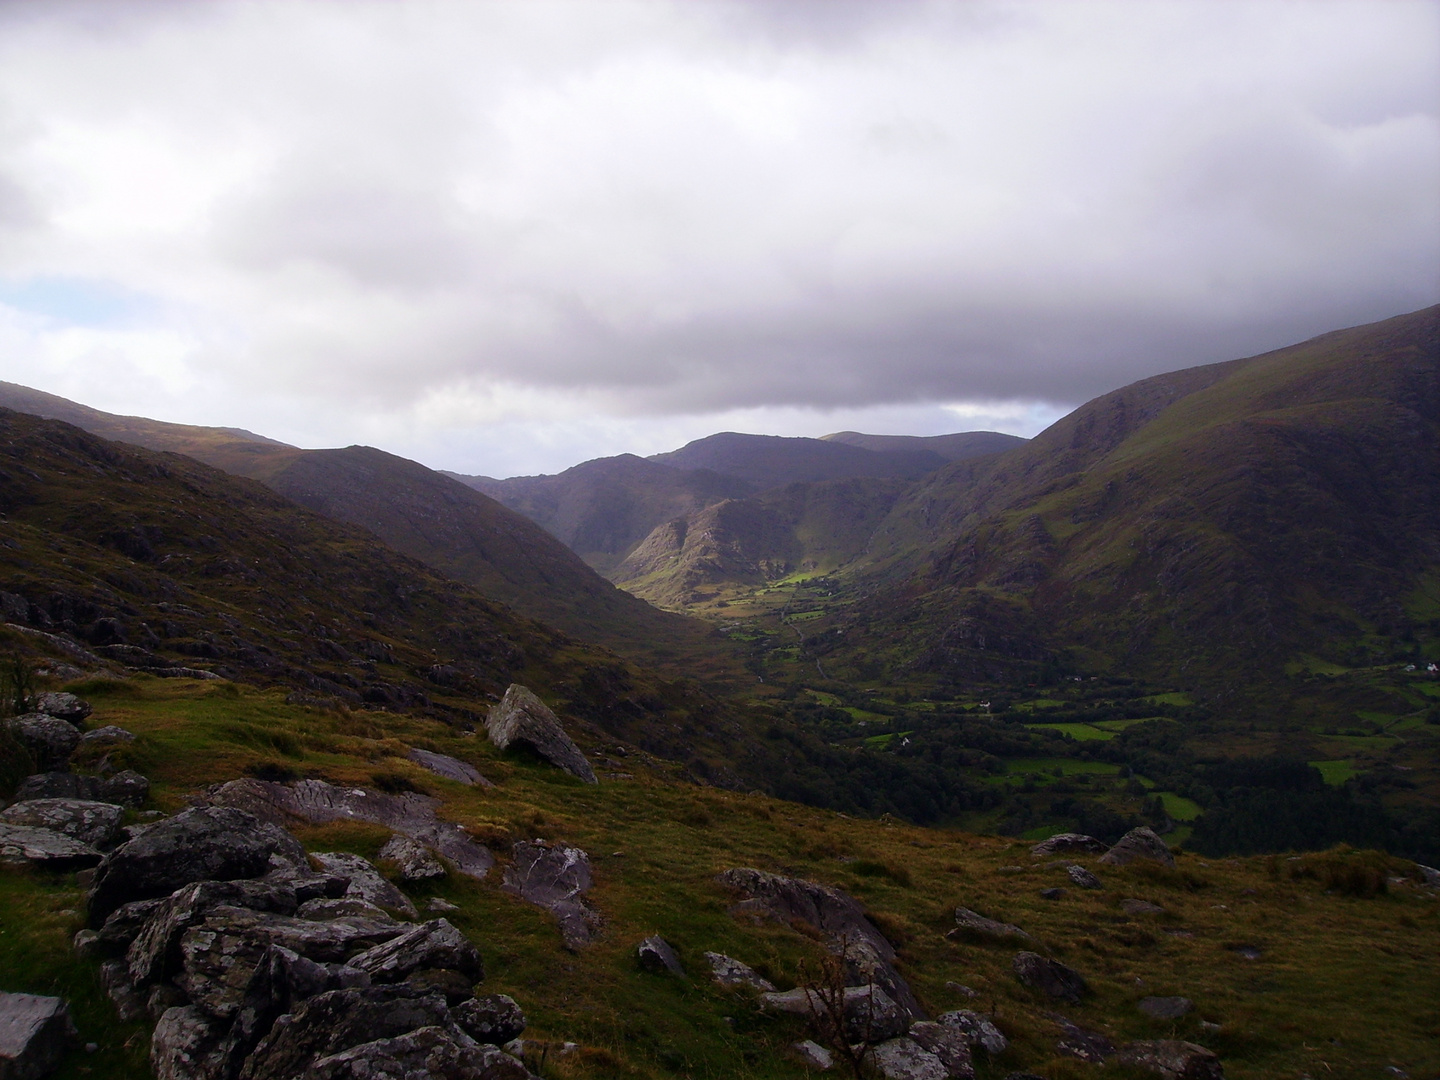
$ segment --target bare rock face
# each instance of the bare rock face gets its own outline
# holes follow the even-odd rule
[[[150,1061],[157,1080],[220,1080],[225,1061],[218,1048],[224,1029],[218,1021],[192,1006],[177,1006],[167,1010],[161,1015],[152,1035]]]
[[[1033,846],[1031,850],[1032,855],[1039,856],[1077,852],[1099,854],[1107,850],[1106,844],[1098,839],[1084,834],[1072,833],[1061,833],[1040,842]]]
[[[549,910],[556,919],[566,948],[575,951],[592,941],[600,929],[601,917],[584,899],[584,895],[593,885],[588,854],[582,850],[570,846],[521,841],[514,844],[512,865],[506,869],[502,888],[533,904]]]
[[[278,824],[290,819],[319,823],[340,820],[356,820],[382,824],[435,850],[468,876],[483,880],[495,863],[493,856],[458,825],[438,820],[435,811],[441,800],[413,792],[393,796],[367,789],[338,787],[319,780],[303,780],[291,786],[246,778],[224,784],[208,792],[211,803],[241,808]]]
[[[1212,1051],[1195,1044],[1178,1040],[1135,1041],[1122,1047],[1115,1058],[1132,1067],[1153,1073],[1166,1080],[1223,1080],[1223,1068],[1219,1059]]]
[[[93,711],[90,704],[72,693],[55,691],[40,693],[35,701],[35,710],[40,713],[65,720],[76,726],[80,725]]]
[[[17,1080],[36,1080],[47,1075],[59,1065],[76,1033],[66,1002],[59,998],[25,994],[0,992],[0,1077]]]
[[[451,1016],[463,1030],[479,1043],[501,1046],[519,1037],[526,1028],[526,1021],[520,1006],[508,995],[494,994],[473,997],[451,1008]]]
[[[1099,861],[1111,865],[1125,865],[1137,859],[1148,859],[1173,868],[1175,864],[1173,856],[1164,842],[1153,830],[1146,826],[1141,826],[1127,832]]]
[[[89,845],[51,829],[0,823],[0,863],[28,863],[55,869],[75,869],[97,865],[103,857],[100,852]]]
[[[349,959],[350,966],[366,972],[375,983],[400,982],[413,972],[423,969],[441,969],[459,972],[473,984],[484,977],[483,964],[478,950],[462,933],[446,920],[441,918],[408,929],[387,941]]]
[[[908,1036],[938,1059],[944,1067],[949,1080],[974,1080],[975,1074],[970,1042],[966,1034],[955,1028],[937,1022],[923,1021],[911,1025]]]
[[[642,969],[657,974],[668,973],[684,979],[685,974],[679,959],[672,946],[659,935],[653,935],[641,941],[637,949],[637,962]]]
[[[985,917],[967,908],[957,907],[955,914],[956,928],[947,933],[947,937],[954,939],[978,938],[996,941],[1002,941],[1014,939],[1031,940],[1030,935],[1018,927]]]
[[[566,733],[554,712],[529,690],[519,684],[511,684],[501,702],[490,710],[485,725],[490,740],[502,751],[517,743],[528,746],[546,760],[590,785],[598,782],[589,762]]]
[[[901,1036],[880,1043],[872,1048],[870,1060],[876,1071],[887,1080],[948,1080],[949,1073],[944,1064],[936,1055],[927,1050],[917,1041],[907,1036]]]
[[[348,885],[344,897],[357,899],[375,907],[399,911],[411,918],[416,917],[418,913],[409,898],[386,879],[363,857],[348,853],[318,853],[314,857],[327,872],[348,879]]]
[[[750,868],[736,868],[718,875],[721,884],[745,894],[748,898],[731,908],[733,914],[750,913],[788,922],[797,918],[821,933],[830,951],[845,962],[847,983],[855,987],[875,982],[913,1019],[924,1019],[924,1012],[904,978],[895,967],[896,951],[867,917],[859,903],[839,890],[801,879],[789,878]]]
[[[1020,952],[1013,958],[1012,967],[1018,980],[1025,986],[1039,990],[1050,997],[1078,1003],[1089,990],[1083,978],[1072,969],[1054,960],[1042,957],[1032,952]]]
[[[941,1015],[938,1019],[939,1023],[959,1033],[971,1048],[979,1047],[992,1057],[1003,1053],[1009,1046],[1008,1040],[990,1018],[981,1013],[970,1010],[956,1010]]]
[[[79,744],[80,734],[74,725],[64,720],[41,713],[31,713],[5,722],[12,734],[31,752],[41,770],[65,771],[68,767],[69,759]]]
[[[112,911],[130,901],[168,895],[182,886],[204,880],[229,880],[259,877],[269,870],[272,853],[303,866],[306,861],[304,850],[289,834],[240,810],[224,807],[204,807],[187,810],[147,828],[142,834],[113,851],[99,867],[90,897],[90,926],[100,926]]]
[[[444,867],[427,848],[409,837],[397,834],[380,849],[379,858],[396,864],[401,879],[408,882],[428,880],[444,876],[446,872]]]
[[[409,759],[439,776],[470,786],[485,788],[494,787],[492,783],[484,778],[472,765],[450,756],[417,748],[411,748],[407,755]]]
[[[746,988],[761,992],[774,992],[776,988],[770,981],[764,978],[747,965],[726,955],[707,951],[704,955],[711,968],[714,981],[721,986],[728,988]]]
[[[56,831],[97,849],[109,848],[118,837],[124,810],[120,805],[87,800],[63,799],[36,799],[16,803],[0,812],[0,822],[7,824],[24,825]]]

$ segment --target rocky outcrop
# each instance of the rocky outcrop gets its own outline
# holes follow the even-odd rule
[[[314,1061],[304,1074],[314,1080],[372,1080],[389,1077],[443,1080],[526,1080],[530,1074],[520,1062],[494,1047],[478,1044],[453,1025],[423,1027],[396,1037],[372,1041]]]
[[[378,854],[379,859],[394,863],[401,880],[411,882],[435,879],[445,875],[445,868],[428,849],[409,837],[397,834],[381,848]]]
[[[714,981],[721,986],[732,989],[745,988],[761,992],[772,992],[776,989],[773,983],[761,976],[747,965],[726,955],[713,952],[705,952],[704,956],[711,968]]]
[[[884,1041],[873,1047],[869,1056],[869,1060],[874,1069],[886,1080],[946,1080],[951,1075],[939,1057],[927,1050],[917,1041],[907,1036],[903,1036]]]
[[[63,798],[114,803],[130,807],[140,807],[149,796],[149,780],[132,770],[123,770],[108,777],[83,776],[67,772],[53,771],[31,775],[22,780],[16,791],[15,798],[21,801],[48,798]]]
[[[956,907],[955,914],[956,927],[947,933],[947,937],[953,939],[981,939],[1000,942],[1017,939],[1030,941],[1030,935],[1018,927],[985,917],[965,907]]]
[[[513,862],[505,871],[502,889],[551,912],[559,925],[565,947],[574,951],[589,943],[599,931],[602,919],[583,897],[593,884],[588,854],[582,850],[571,846],[520,841],[513,846]]]
[[[736,868],[719,874],[719,882],[747,897],[730,909],[734,915],[752,914],[788,923],[796,919],[819,931],[831,952],[844,961],[846,984],[860,987],[873,982],[885,990],[913,1019],[924,1018],[924,1013],[910,988],[895,966],[895,949],[866,916],[860,904],[839,890],[801,879],[790,878],[750,868]]]
[[[35,699],[34,706],[36,712],[65,720],[78,727],[93,712],[91,704],[71,693],[58,691],[50,691],[39,694]]]
[[[408,759],[440,776],[468,786],[478,786],[482,788],[489,788],[495,786],[480,774],[474,767],[467,763],[450,756],[413,747],[408,753]]]
[[[380,875],[370,863],[361,856],[348,853],[317,853],[313,857],[325,871],[347,881],[343,896],[379,908],[397,911],[409,918],[414,918],[418,913],[409,898],[395,886]]]
[[[341,820],[356,820],[381,824],[430,848],[450,861],[460,873],[482,880],[494,866],[494,857],[458,825],[438,820],[435,813],[441,800],[411,791],[395,796],[364,788],[343,788],[318,780],[303,780],[292,786],[247,778],[229,782],[207,792],[208,801],[215,805],[237,807],[280,825],[290,820],[320,823]]]
[[[1032,952],[1020,952],[1013,958],[1012,968],[1018,980],[1027,987],[1038,990],[1052,998],[1078,1003],[1088,991],[1088,987],[1081,975],[1065,965]]]
[[[992,1057],[1003,1053],[1009,1046],[1008,1040],[990,1018],[980,1013],[970,1010],[956,1010],[939,1015],[937,1022],[960,1033],[971,1048],[980,1048]]]
[[[1135,1041],[1122,1047],[1115,1059],[1131,1067],[1152,1073],[1166,1080],[1223,1080],[1223,1068],[1219,1059],[1212,1051],[1195,1044],[1178,1040]]]
[[[1148,826],[1140,826],[1126,833],[1099,861],[1109,865],[1125,865],[1138,859],[1151,860],[1173,868],[1175,864],[1174,858],[1164,841]]]
[[[479,1043],[502,1046],[519,1037],[526,1028],[526,1020],[520,1007],[510,996],[500,994],[474,996],[451,1008],[452,1019],[468,1034]]]
[[[107,856],[98,869],[90,899],[90,926],[100,926],[111,912],[130,901],[168,895],[176,889],[193,882],[259,877],[269,869],[272,854],[302,866],[307,862],[303,848],[289,834],[242,811],[225,807],[192,808],[154,825]]]
[[[47,829],[57,832],[97,849],[110,848],[119,837],[124,808],[116,804],[87,800],[63,799],[38,799],[18,802],[0,812],[0,823]]]
[[[18,993],[0,993],[0,1076],[10,1080],[36,1080],[47,1075],[57,1067],[77,1034],[66,1002],[60,998]]]
[[[427,969],[439,969],[458,972],[473,984],[484,979],[483,964],[478,950],[465,936],[445,919],[441,918],[407,929],[385,942],[350,958],[347,962],[350,966],[366,973],[374,983],[398,983],[415,972]]]
[[[511,684],[501,702],[490,709],[486,722],[486,732],[493,744],[503,751],[516,744],[528,746],[548,762],[590,784],[598,783],[591,765],[564,730],[554,712],[529,690],[519,684]]]
[[[656,974],[669,974],[685,979],[685,972],[673,947],[660,935],[653,935],[641,941],[637,948],[637,962],[641,969]]]
[[[925,1050],[936,1057],[945,1069],[948,1080],[974,1080],[975,1073],[970,1040],[967,1033],[955,1027],[937,1022],[924,1021],[913,1023],[907,1035]]]
[[[1032,855],[1041,856],[1077,852],[1099,854],[1105,852],[1107,848],[1103,841],[1085,834],[1073,833],[1061,833],[1040,842],[1033,846],[1031,850]]]
[[[0,863],[27,863],[51,869],[78,869],[97,865],[103,857],[99,851],[85,843],[50,829],[31,826],[0,823]]]

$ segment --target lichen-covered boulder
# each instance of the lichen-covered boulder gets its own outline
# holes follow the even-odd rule
[[[64,720],[41,713],[31,713],[6,721],[7,728],[31,753],[40,769],[51,771],[63,771],[68,767],[69,759],[79,745],[80,733],[74,725]]]
[[[0,822],[16,825],[26,825],[56,831],[97,849],[108,848],[118,838],[124,810],[120,805],[89,800],[63,799],[36,799],[16,803],[0,812]]]
[[[750,967],[742,962],[723,954],[712,952],[705,952],[704,957],[711,967],[713,979],[720,986],[728,988],[745,988],[761,992],[772,992],[776,989],[773,983],[761,976]]]
[[[444,1080],[533,1080],[521,1062],[494,1046],[478,1044],[453,1025],[426,1026],[399,1036],[371,1041],[315,1061],[304,1074],[311,1080]]]
[[[901,1036],[880,1043],[872,1047],[869,1059],[875,1070],[886,1080],[948,1080],[949,1073],[942,1060],[908,1036]]]
[[[68,1005],[63,999],[29,994],[0,992],[0,1076],[17,1080],[37,1080],[53,1071],[59,1064],[77,1033],[70,1016]]]
[[[348,962],[351,966],[366,972],[375,983],[397,982],[422,969],[442,969],[459,972],[473,983],[484,979],[483,962],[477,949],[462,933],[445,919],[440,918],[404,930],[386,942],[350,958]]]
[[[396,865],[401,880],[412,882],[434,879],[445,875],[445,868],[428,848],[407,836],[396,834],[382,847],[378,854],[379,859],[390,861]]]
[[[964,1032],[954,1027],[931,1021],[921,1021],[911,1025],[907,1035],[939,1060],[945,1068],[948,1080],[974,1080],[975,1074],[970,1040]]]
[[[347,879],[349,884],[343,896],[357,899],[376,907],[397,911],[410,918],[416,917],[418,913],[410,899],[391,883],[381,876],[373,866],[361,856],[348,853],[318,853],[314,857],[328,873]]]
[[[29,864],[55,869],[78,869],[96,865],[103,857],[99,851],[87,844],[54,830],[40,827],[0,823],[0,863]]]
[[[86,701],[71,693],[59,691],[47,691],[38,695],[34,703],[36,712],[65,720],[78,727],[92,712],[92,706]]]
[[[479,1043],[502,1046],[520,1036],[526,1028],[526,1020],[520,1006],[509,996],[501,994],[475,996],[451,1008],[451,1016],[459,1026]]]
[[[1101,880],[1092,872],[1079,864],[1073,864],[1066,867],[1066,872],[1069,879],[1076,887],[1087,889],[1099,889],[1103,887]]]
[[[487,736],[499,749],[504,750],[515,744],[526,745],[552,764],[590,784],[598,783],[592,767],[565,731],[558,718],[534,693],[519,684],[511,684],[501,702],[491,708],[486,720]]]
[[[551,912],[559,926],[565,948],[575,951],[593,940],[601,925],[600,917],[583,896],[593,885],[588,854],[581,849],[571,846],[522,841],[514,844],[512,865],[506,869],[502,885],[503,889]]]
[[[1174,858],[1164,841],[1148,826],[1140,826],[1126,833],[1099,861],[1111,865],[1125,865],[1138,859],[1147,859],[1173,868],[1175,864]]]

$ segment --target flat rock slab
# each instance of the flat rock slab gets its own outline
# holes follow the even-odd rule
[[[124,809],[121,805],[88,800],[64,799],[36,799],[16,803],[0,812],[0,822],[13,825],[26,825],[59,832],[94,848],[110,847],[119,836]]]
[[[442,777],[470,786],[489,788],[495,786],[480,774],[472,765],[450,756],[413,747],[407,755],[409,760]]]
[[[1164,842],[1153,830],[1146,826],[1141,826],[1127,832],[1099,861],[1111,865],[1125,865],[1138,859],[1147,859],[1173,868],[1175,864],[1173,856]]]
[[[1083,1028],[1063,1017],[1055,1016],[1062,1033],[1056,1044],[1056,1051],[1064,1056],[1073,1057],[1091,1064],[1102,1064],[1111,1058],[1117,1052],[1114,1043],[1107,1037],[1100,1033]]]
[[[766,1010],[817,1019],[823,1024],[831,1024],[837,1004],[843,1017],[844,1035],[848,1042],[874,1044],[903,1035],[910,1026],[910,1017],[881,987],[873,985],[843,987],[840,1001],[828,1000],[820,989],[800,987],[787,991],[761,994],[758,1002]]]
[[[353,967],[366,972],[375,983],[399,982],[415,971],[423,969],[442,969],[459,972],[472,984],[484,978],[483,964],[478,950],[462,933],[442,917],[407,929],[388,941],[350,958],[347,962]]]
[[[395,864],[402,881],[413,882],[433,879],[445,876],[445,868],[424,845],[407,836],[396,834],[379,850],[378,858]]]
[[[96,865],[104,858],[99,851],[89,845],[54,830],[29,826],[0,823],[0,862],[28,863],[53,869],[73,869]]]
[[[593,940],[600,927],[600,917],[583,897],[593,883],[588,855],[581,848],[522,841],[514,844],[512,865],[505,870],[502,888],[531,903],[550,911],[559,925],[565,947],[574,951]]]
[[[1001,941],[1013,939],[1031,940],[1030,935],[1018,927],[985,917],[967,908],[957,907],[955,914],[956,928],[948,933],[946,937],[977,937],[995,941]]]
[[[761,976],[750,967],[742,962],[723,954],[712,952],[705,952],[704,957],[711,967],[713,979],[719,985],[728,988],[746,988],[761,992],[772,992],[776,989],[773,983]]]
[[[494,866],[494,856],[459,826],[437,819],[435,812],[441,800],[413,792],[393,796],[365,788],[343,788],[318,780],[303,780],[292,786],[246,778],[227,783],[206,793],[213,804],[238,807],[279,824],[288,818],[318,823],[340,820],[356,820],[382,824],[431,848],[449,860],[460,873],[482,880]]]
[[[555,713],[527,688],[519,684],[511,684],[501,702],[491,708],[486,720],[486,732],[493,744],[503,751],[516,744],[529,746],[545,760],[589,784],[598,784],[593,768],[565,731]]]
[[[59,1065],[76,1033],[66,1002],[59,998],[17,993],[0,993],[0,1077],[17,1080],[34,1080],[47,1075]]]
[[[1094,837],[1077,833],[1061,833],[1040,842],[1031,848],[1032,855],[1039,856],[1078,852],[1100,854],[1106,851],[1107,847],[1104,842]]]

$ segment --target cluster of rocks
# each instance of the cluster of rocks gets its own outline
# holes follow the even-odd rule
[[[101,775],[80,775],[71,771],[71,758],[82,745],[122,745],[135,739],[129,731],[109,725],[88,732],[83,727],[92,710],[89,704],[70,693],[46,692],[35,699],[35,711],[5,721],[5,730],[27,750],[42,771],[23,778],[16,789],[14,801],[0,812],[0,862],[27,862],[55,869],[81,869],[98,864],[105,853],[126,835],[121,825],[125,809],[142,806],[149,794],[149,780],[132,770],[113,771],[102,762]]]
[[[148,827],[107,855],[96,871],[89,899],[89,928],[76,935],[76,950],[101,960],[102,980],[123,1018],[154,1018],[151,1059],[158,1080],[277,1080],[301,1075],[335,1080],[427,1074],[452,1080],[524,1080],[530,1075],[520,1060],[503,1049],[523,1032],[524,1016],[511,998],[475,993],[484,973],[479,951],[445,918],[413,923],[414,907],[359,856],[337,854],[310,859],[288,831],[238,808],[212,805],[192,808]]]
[[[1097,838],[1077,833],[1061,833],[1040,842],[1031,848],[1031,854],[1037,857],[1061,854],[1098,854],[1100,864],[1124,866],[1138,859],[1154,861],[1171,868],[1175,866],[1174,857],[1161,837],[1147,826],[1140,826],[1129,831],[1113,845],[1107,845]],[[1075,884],[1090,888],[1097,887],[1077,880]],[[1080,867],[1090,879],[1094,876]]]

